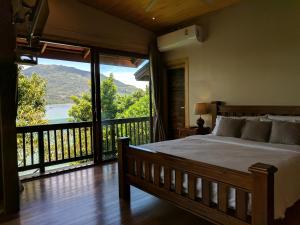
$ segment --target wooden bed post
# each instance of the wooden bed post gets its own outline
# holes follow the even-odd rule
[[[219,113],[219,107],[224,104],[226,103],[219,101],[213,101],[212,103],[211,101],[211,106],[210,111],[212,118],[212,125],[211,129],[213,130],[215,126],[217,116]]]
[[[126,181],[126,171],[128,171],[128,169],[126,157],[126,151],[128,150],[129,146],[129,138],[119,138],[118,141],[118,163],[119,183],[119,197],[127,201],[130,201],[130,186]]]
[[[252,174],[254,179],[253,187],[252,202],[252,225],[272,225],[274,222],[274,175],[277,170],[277,168],[273,166],[265,164],[260,163],[256,163],[249,168],[249,170]]]

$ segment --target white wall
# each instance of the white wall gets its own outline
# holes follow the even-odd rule
[[[49,0],[50,13],[44,32],[44,37],[53,39],[64,40],[96,46],[140,53],[144,54],[148,52],[148,44],[153,37],[153,33],[143,28],[110,15],[101,11],[85,5],[76,0]]]
[[[300,105],[300,1],[296,0],[283,1],[277,0],[244,0],[240,4],[229,7],[221,11],[202,17],[197,23],[202,25],[207,29],[208,35],[207,39],[202,45],[190,46],[169,52],[165,56],[166,60],[172,60],[185,57],[189,57],[189,93],[191,125],[194,125],[197,117],[192,114],[194,103],[203,101],[208,102],[215,100],[224,101],[228,104],[267,105]]]

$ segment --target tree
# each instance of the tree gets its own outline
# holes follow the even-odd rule
[[[18,73],[18,99],[17,106],[18,104],[17,115],[17,120],[16,122],[17,126],[28,126],[45,124],[48,122],[45,118],[46,108],[45,110],[46,102],[45,98],[46,92],[46,81],[38,74],[34,73],[29,77],[25,76],[21,71],[22,68],[20,66]],[[25,149],[27,156],[32,154],[29,143],[32,141],[35,146],[37,145],[37,139],[33,138],[31,141],[30,134],[26,133],[24,139],[18,135],[17,142],[17,146],[24,145],[26,146]],[[19,147],[17,152],[18,156],[18,163],[24,163],[25,158],[22,151],[21,152]],[[36,154],[36,149],[34,149],[33,154]],[[22,141],[25,140],[25,143]]]
[[[131,105],[125,110],[121,113],[118,114],[118,117],[121,118],[130,118],[141,117],[145,117],[150,115],[149,104],[149,100],[150,100],[149,96],[149,92],[148,88],[142,97],[141,97]]]
[[[106,79],[101,82],[101,103],[102,119],[113,119],[116,117],[117,111],[117,106],[116,102],[117,96],[117,88],[114,82],[113,75],[114,74],[110,74],[110,76]]]
[[[91,96],[90,92],[83,92],[80,97],[75,96],[71,96],[72,101],[73,99],[74,104],[68,112],[68,115],[72,118],[71,120],[72,122],[91,121],[92,119],[92,113]]]
[[[124,110],[125,111],[132,105],[136,102],[142,97],[145,95],[145,91],[141,90],[143,89],[139,89],[133,93],[129,95],[117,95],[117,110],[118,112],[116,117],[119,118],[125,118],[123,115]]]
[[[101,101],[102,119],[115,119],[117,112],[117,101],[116,103],[117,95],[117,88],[114,82],[113,74],[109,74],[111,75],[106,79],[101,82]],[[82,93],[80,97],[74,96],[71,97],[74,103],[74,104],[68,112],[68,116],[72,117],[71,121],[77,122],[84,121],[91,121],[92,117],[91,90]]]
[[[114,82],[113,74],[109,74],[111,75],[106,79],[101,82],[101,104],[102,118],[103,120],[108,119],[123,118],[142,117],[150,115],[149,108],[149,89],[147,86],[146,91],[140,89],[133,93],[129,95],[121,95],[117,94],[117,87]],[[83,92],[80,97],[74,96],[71,97],[74,103],[68,113],[71,118],[71,121],[77,122],[84,121],[91,121],[92,119],[91,90],[87,92]]]
[[[46,124],[48,120],[45,120],[45,115],[46,109],[45,111],[46,102],[45,98],[46,92],[46,80],[39,75],[34,72],[30,77],[26,77],[21,71],[21,68],[19,68],[18,83],[18,99],[17,122],[17,126],[24,126],[35,125]]]

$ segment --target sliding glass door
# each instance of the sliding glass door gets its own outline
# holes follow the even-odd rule
[[[148,59],[136,57],[107,54],[100,54],[100,86],[101,100],[102,156],[102,160],[110,160],[117,157],[117,151],[116,146],[118,137],[130,137],[130,143],[134,145],[139,145],[151,142],[150,141],[150,104],[149,81],[149,63]]]

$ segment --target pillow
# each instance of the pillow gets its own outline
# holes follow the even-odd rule
[[[271,143],[276,143],[294,145],[300,145],[300,123],[291,122],[279,121],[274,121],[273,120],[272,125],[270,140]]]
[[[246,120],[245,123],[244,128],[243,126],[241,138],[244,139],[261,142],[267,142],[269,141],[272,124],[272,122],[266,122],[256,121]]]
[[[253,120],[257,120],[257,121],[267,117],[266,115],[262,116],[250,116],[234,117],[227,117],[218,115],[216,119],[215,126],[212,132],[213,135],[216,135],[217,133],[218,128],[219,130],[219,126],[221,118],[225,118],[240,119]]]
[[[218,129],[216,133],[217,136],[236,137],[240,137],[241,135],[241,130],[244,124],[245,120],[243,119],[237,119],[225,117],[224,117],[220,120]]]
[[[288,116],[272,115],[267,115],[267,118],[271,120],[281,121],[292,122],[296,122],[300,120],[300,116]]]

